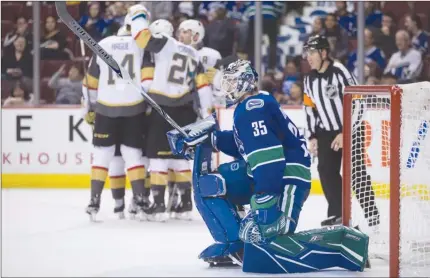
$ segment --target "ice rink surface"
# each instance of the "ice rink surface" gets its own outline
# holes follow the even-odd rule
[[[89,190],[12,190],[2,189],[2,276],[29,276],[33,277],[38,276],[98,277],[102,276],[113,277],[177,276],[214,277],[253,276],[266,277],[270,275],[243,273],[240,268],[209,268],[207,264],[197,258],[200,252],[213,242],[212,238],[197,211],[194,211],[194,221],[172,220],[166,223],[142,222],[129,219],[119,220],[113,213],[113,202],[110,192],[106,190],[103,195],[101,211],[98,216],[102,223],[91,223],[84,210],[89,200]],[[316,273],[271,275],[279,277],[337,277],[388,277],[388,268],[385,262],[372,260],[372,268],[362,273],[339,270],[329,270]],[[310,196],[303,209],[299,224],[298,230],[304,230],[318,227],[321,220],[325,218],[327,205],[323,196]],[[127,192],[126,201],[130,200],[131,193]]]

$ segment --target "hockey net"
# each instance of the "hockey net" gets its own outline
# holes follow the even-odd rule
[[[343,225],[357,226],[370,237],[369,252],[369,259],[381,259],[389,263],[390,277],[407,276],[421,276],[430,277],[430,130],[430,81],[398,86],[353,86],[345,89],[344,104],[343,197]]]

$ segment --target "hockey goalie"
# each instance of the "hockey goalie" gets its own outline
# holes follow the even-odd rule
[[[335,267],[353,271],[363,271],[368,257],[368,236],[355,229],[339,225],[295,233],[302,206],[306,202],[310,189],[310,159],[305,140],[300,134],[296,126],[282,110],[276,100],[266,92],[258,91],[257,85],[258,75],[248,61],[239,60],[230,64],[221,74],[221,92],[226,98],[227,106],[235,105],[233,131],[217,131],[215,117],[210,116],[202,121],[183,127],[189,136],[185,138],[175,130],[167,134],[172,151],[189,159],[194,159],[193,186],[195,203],[215,242],[204,250],[198,257],[209,263],[222,265],[234,263],[242,266],[243,272],[266,273],[298,273],[315,271]],[[217,172],[210,172],[211,154],[213,147],[235,158],[233,162],[219,165]],[[237,212],[236,205],[250,204],[250,211],[242,220]]]

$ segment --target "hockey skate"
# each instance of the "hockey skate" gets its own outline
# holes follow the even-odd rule
[[[321,222],[321,226],[323,227],[325,226],[329,226],[338,225],[342,223],[342,217],[331,216]]]
[[[186,190],[182,190],[178,193],[181,193],[179,202],[177,202],[176,206],[172,206],[172,212],[174,212],[174,217],[175,219],[192,221],[192,217],[191,212],[193,207],[191,199],[191,189],[184,189]]]
[[[166,222],[168,218],[168,214],[166,212],[166,208],[164,202],[153,202],[149,208],[145,209],[145,212],[147,216],[147,220],[149,221],[160,222]]]
[[[96,218],[96,214],[97,214],[100,208],[100,195],[96,195],[95,197],[91,198],[90,202],[86,209],[86,213],[90,215],[90,221],[95,222],[97,222]]]
[[[140,219],[138,220],[143,221],[147,220],[147,213],[145,212],[150,206],[150,202],[149,197],[141,195],[137,195],[139,196],[133,196],[129,209],[130,218],[133,219]]]
[[[240,250],[240,251],[233,254],[227,255],[229,256],[220,257],[208,258],[203,261],[208,262],[210,267],[238,267],[238,266],[242,267],[243,263],[243,249]]]
[[[167,214],[168,212],[169,218],[175,218],[175,209],[178,205],[179,201],[179,194],[176,185],[174,186],[169,186],[169,197],[166,209]]]
[[[125,207],[124,199],[123,198],[121,199],[115,199],[115,202],[114,213],[119,216],[117,217],[120,219],[125,219],[125,215],[124,211]]]

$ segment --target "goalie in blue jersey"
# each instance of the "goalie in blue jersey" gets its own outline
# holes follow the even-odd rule
[[[311,184],[310,159],[305,140],[295,125],[281,109],[276,100],[266,92],[258,91],[257,85],[258,77],[257,73],[248,61],[240,60],[230,64],[221,74],[221,92],[226,98],[228,106],[235,105],[233,131],[217,131],[215,117],[208,117],[203,121],[184,127],[189,136],[185,138],[175,130],[168,133],[169,142],[173,152],[194,160],[193,185],[195,203],[215,242],[200,254],[200,258],[214,265],[223,265],[233,263],[241,265],[244,272],[267,273],[282,273],[307,272],[334,267],[338,267],[355,271],[363,271],[368,255],[368,236],[355,229],[340,225],[296,233],[296,229],[302,207],[308,197]],[[219,165],[217,172],[210,172],[212,147],[237,159],[233,162]],[[250,204],[250,212],[242,219],[237,212],[237,205]]]

